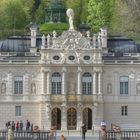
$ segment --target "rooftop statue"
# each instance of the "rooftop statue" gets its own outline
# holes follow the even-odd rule
[[[68,9],[66,12],[66,13],[69,18],[69,31],[74,31],[73,21],[74,17],[74,11],[72,9]]]

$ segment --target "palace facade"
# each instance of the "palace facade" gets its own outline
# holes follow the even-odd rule
[[[124,128],[126,127],[138,129],[140,128],[140,113],[139,109],[140,103],[140,53],[139,46],[134,43],[131,39],[119,38],[115,38],[111,39],[107,38],[107,30],[102,28],[98,34],[91,35],[88,31],[86,37],[79,32],[69,30],[64,32],[59,37],[55,31],[54,31],[52,35],[42,36],[42,38],[37,36],[37,30],[36,26],[31,26],[31,36],[21,36],[23,37],[15,36],[10,38],[0,43],[0,129],[5,129],[5,123],[10,120],[17,121],[22,120],[24,123],[27,120],[31,121],[34,125],[38,125],[41,130],[49,130],[51,126],[56,126],[58,130],[80,130],[83,123],[85,124],[89,130],[98,130],[100,126],[101,121],[105,120],[109,129],[111,124],[114,123]]]

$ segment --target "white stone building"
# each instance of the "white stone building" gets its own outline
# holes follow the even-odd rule
[[[105,120],[109,129],[111,123],[115,123],[123,128],[128,127],[138,129],[140,128],[140,114],[139,110],[140,102],[140,56],[138,46],[134,44],[132,40],[124,39],[108,39],[107,43],[107,30],[102,28],[98,35],[91,36],[88,31],[86,38],[79,32],[72,30],[65,31],[59,37],[54,31],[52,36],[48,35],[46,38],[43,34],[42,39],[36,36],[37,32],[36,26],[31,27],[31,37],[14,37],[2,42],[0,46],[0,124],[0,129],[4,129],[7,121],[12,120],[16,121],[21,119],[24,123],[28,120],[39,126],[41,129],[48,130],[51,126],[55,126],[60,130],[79,130],[84,122],[89,130],[98,130],[101,121]]]

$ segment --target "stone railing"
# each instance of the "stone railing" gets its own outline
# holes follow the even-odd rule
[[[14,140],[35,140],[33,139],[42,140],[50,140],[50,132],[48,131],[41,131],[37,132],[27,131],[15,131],[14,134]],[[6,139],[8,134],[7,131],[0,131],[0,140],[5,140]],[[52,140],[55,140],[56,139],[54,136]]]
[[[140,131],[121,131],[120,133],[116,132],[115,132],[108,130],[106,133],[106,140],[139,140],[140,138]],[[103,140],[101,138],[100,136],[100,140]]]

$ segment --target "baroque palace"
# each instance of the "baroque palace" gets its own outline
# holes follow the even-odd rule
[[[68,31],[63,32],[59,37],[55,31],[50,35],[39,37],[37,34],[37,28],[34,24],[31,28],[31,36],[19,36],[9,37],[7,40],[0,42],[0,125],[0,129],[5,129],[5,123],[10,120],[17,121],[21,120],[24,122],[29,119],[34,125],[38,125],[41,130],[49,130],[51,126],[56,126],[58,130],[80,130],[83,123],[85,124],[89,130],[98,130],[100,126],[101,121],[105,120],[109,129],[111,123],[114,123],[124,128],[128,127],[138,129],[140,128],[140,113],[139,109],[140,101],[140,51],[139,46],[134,43],[133,40],[124,38],[108,38],[106,29],[102,28],[98,34],[91,35],[88,31],[86,37],[79,32],[75,31],[73,25],[73,11],[70,9],[67,13],[69,20],[70,27]]]

